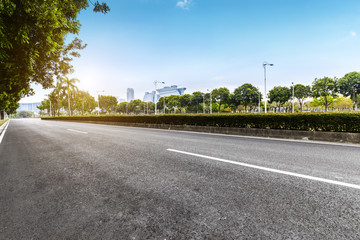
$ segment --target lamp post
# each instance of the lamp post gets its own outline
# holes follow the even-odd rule
[[[261,94],[259,89],[259,97],[258,110],[259,114],[261,111]]]
[[[97,91],[98,99],[98,117],[99,115],[100,108],[99,105],[100,107],[99,102],[100,102],[99,99],[99,93],[104,92],[104,90],[97,90],[96,93]]]
[[[264,74],[264,88],[265,86],[264,94],[265,92],[264,96],[265,108],[265,113],[267,113],[267,98],[266,83],[266,66],[272,66],[275,64],[271,64],[267,62],[263,62]]]
[[[201,94],[203,95],[203,112],[205,115],[205,94]]]
[[[157,84],[160,83],[165,84],[165,82],[157,81],[158,80],[154,81],[155,91],[155,95],[154,99],[155,105],[155,115],[157,115]]]
[[[292,113],[294,113],[294,82],[292,82]]]
[[[212,99],[211,92],[208,88],[207,90],[210,94],[210,114],[212,114]]]
[[[163,99],[164,110],[164,114],[167,113],[165,112],[166,108],[165,95]]]

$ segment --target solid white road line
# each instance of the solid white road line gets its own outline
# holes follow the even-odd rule
[[[10,122],[10,120],[9,120],[2,126],[1,126],[3,130],[2,131],[1,135],[0,136],[0,144],[1,144],[6,131]]]
[[[170,149],[166,149],[169,151],[183,154],[197,157],[204,158],[216,161],[238,165],[245,167],[261,170],[291,176],[307,179],[315,181],[323,182],[336,185],[353,188],[358,189],[360,189],[360,185],[353,184],[337,181],[322,178],[318,177],[315,177],[307,175],[290,172],[271,168],[263,167],[255,165],[244,163],[228,160],[209,156],[193,153],[178,150]]]
[[[85,134],[89,134],[86,132],[80,131],[72,129],[66,129],[69,131],[80,133]]]
[[[107,125],[105,126],[109,126],[117,128],[128,128],[132,129],[136,128],[141,129],[152,131],[176,132],[183,133],[191,134],[204,135],[210,135],[226,137],[232,138],[253,139],[260,139],[270,141],[289,142],[300,143],[309,144],[330,145],[338,146],[353,147],[360,148],[359,144],[344,143],[336,142],[330,142],[311,140],[289,139],[280,138],[262,137],[255,136],[233,135],[229,134],[213,133],[203,132],[187,131],[181,130],[165,129],[147,128],[141,127],[121,126],[111,125]],[[102,125],[100,124],[95,124],[98,125]]]

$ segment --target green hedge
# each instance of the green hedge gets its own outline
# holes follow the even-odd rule
[[[187,114],[161,115],[133,115],[129,116],[115,115],[89,116],[55,117],[46,117],[41,119],[46,120],[61,120],[84,121],[95,121],[116,122],[137,123],[160,124],[183,125],[214,126],[221,127],[255,128],[270,129],[304,130],[307,131],[325,131],[348,132],[360,132],[360,113],[330,112],[332,113],[307,113],[281,114],[277,113],[259,114]]]

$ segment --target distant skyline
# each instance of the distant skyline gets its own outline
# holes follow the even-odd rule
[[[87,48],[81,51],[81,57],[73,62],[75,73],[68,77],[80,79],[79,88],[95,96],[97,90],[104,90],[104,95],[111,95],[126,99],[127,88],[134,88],[136,99],[142,99],[145,92],[154,90],[154,80],[164,81],[166,86],[175,85],[187,88],[186,93],[222,87],[226,87],[231,90],[245,83],[250,83],[261,89],[262,93],[264,88],[262,62],[267,61],[276,65],[268,69],[267,89],[277,86],[290,86],[291,82],[310,85],[314,79],[326,76],[333,77],[341,77],[350,71],[360,71],[360,0],[304,0],[300,1],[282,0],[123,0],[106,0],[111,10],[109,14],[95,14],[90,8],[78,15],[82,26],[78,37],[88,44]],[[24,98],[19,102],[37,102],[42,100],[49,91],[35,86],[36,95],[29,98]],[[68,36],[69,41],[74,36]]]

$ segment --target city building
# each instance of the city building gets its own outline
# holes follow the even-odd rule
[[[132,88],[127,88],[127,102],[131,102],[130,101],[135,99],[134,94],[134,89]]]
[[[174,95],[183,95],[186,89],[187,88],[178,88],[178,86],[177,85],[174,85],[170,86],[166,86],[163,88],[157,89],[157,93],[156,95],[155,91],[149,92],[145,92],[145,94],[143,100],[145,102],[155,102],[155,100],[157,101],[162,97],[164,97]]]
[[[39,102],[36,103],[20,103],[19,105],[19,109],[18,107],[17,111],[30,111],[36,114],[39,114],[40,110],[36,107],[42,104]]]

